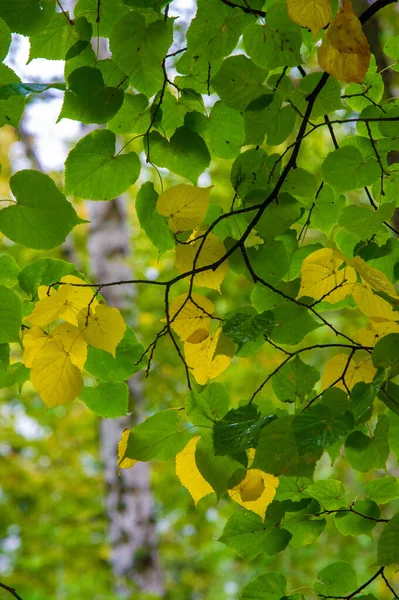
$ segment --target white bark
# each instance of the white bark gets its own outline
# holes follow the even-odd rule
[[[111,563],[115,579],[116,590],[123,597],[129,597],[132,590],[162,595],[164,591],[161,568],[160,568],[150,486],[148,464],[139,463],[129,470],[122,469],[119,477],[117,471],[117,445],[124,428],[132,426],[132,422],[141,421],[142,403],[142,391],[140,382],[136,377],[128,381],[134,418],[104,419],[101,425],[101,442],[105,473],[107,510],[110,522]],[[110,202],[89,202],[89,252],[94,279],[99,283],[125,279],[131,279],[133,275],[129,265],[132,261],[126,219],[124,200],[119,198]],[[108,304],[129,311],[134,299],[134,291],[132,286],[117,286],[104,289],[102,292]]]

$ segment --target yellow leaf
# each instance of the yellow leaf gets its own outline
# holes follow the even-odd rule
[[[90,303],[90,308],[94,308],[98,303],[96,298],[93,299],[94,294],[91,288],[87,287],[78,287],[71,285],[72,283],[85,284],[83,280],[71,275],[67,275],[60,280],[67,284],[59,286],[58,290],[44,286],[39,287],[38,294],[40,299],[32,313],[25,320],[29,321],[37,327],[43,327],[60,318],[74,325],[78,325],[78,319],[80,312],[84,312],[85,317]],[[50,288],[50,295],[47,294]]]
[[[298,24],[311,30],[315,34],[326,26],[330,22],[332,15],[332,8],[330,0],[287,0],[288,14],[291,20]]]
[[[24,349],[23,354],[23,361],[26,367],[31,368],[34,360],[37,355],[43,347],[52,338],[39,327],[32,326],[31,328],[24,333],[23,340],[23,345]]]
[[[368,324],[368,327],[361,328],[357,333],[356,338],[358,342],[365,346],[373,347],[381,338],[390,333],[399,333],[399,324],[395,322],[391,321],[376,321],[371,319]]]
[[[159,196],[157,203],[157,212],[163,216],[169,217],[168,225],[172,232],[176,232],[192,230],[200,225],[205,218],[209,203],[209,195],[212,187],[202,188],[185,184],[180,184],[169,188]]]
[[[124,429],[124,430],[118,443],[118,471],[122,468],[127,469],[133,467],[138,461],[134,459],[124,458],[127,447],[128,440],[130,433],[130,429]]]
[[[83,312],[86,318],[89,305],[91,310],[93,309],[98,305],[98,301],[94,294],[93,290],[89,287],[83,287],[71,285],[69,284],[80,284],[87,285],[85,281],[73,275],[66,275],[60,281],[67,284],[59,287],[65,287],[67,290],[67,300],[64,308],[59,317],[72,324],[77,326],[79,322],[80,313]]]
[[[352,295],[360,311],[367,316],[375,319],[377,318],[394,321],[398,320],[398,312],[393,311],[391,304],[382,298],[375,294],[373,292],[366,284],[356,284],[353,288]]]
[[[318,58],[320,66],[328,73],[340,80],[347,82],[363,82],[370,62],[370,49],[367,39],[362,30],[361,24],[354,12],[350,0],[343,0],[343,6],[324,34],[322,45],[318,49]]]
[[[62,323],[52,332],[52,340],[57,343],[66,351],[70,358],[72,363],[82,371],[87,358],[87,344],[80,329],[69,323]]]
[[[386,275],[379,270],[371,267],[360,257],[356,256],[355,258],[351,259],[345,261],[352,266],[361,277],[373,290],[383,292],[395,298],[399,298],[394,286],[390,281]]]
[[[227,369],[231,362],[234,354],[234,343],[229,344],[227,340],[223,335],[221,329],[218,329],[212,336],[208,335],[208,337],[199,343],[191,343],[185,342],[184,347],[185,359],[197,382],[201,385],[205,385],[207,381],[214,378]],[[215,354],[219,341],[226,341],[226,346],[231,346],[226,350],[223,350],[229,354]]]
[[[172,327],[179,336],[182,341],[186,341],[193,333],[199,329],[205,329],[209,332],[211,319],[207,314],[212,314],[215,308],[214,304],[205,297],[193,292],[190,299],[186,303],[187,294],[179,295],[173,302],[170,308],[170,314],[171,320],[178,312],[177,316],[172,323]]]
[[[79,395],[83,388],[84,384],[81,372],[72,362],[68,354],[58,343],[51,341],[44,346],[36,356],[31,369],[30,379],[33,385],[45,404],[47,408],[66,403],[71,401]]]
[[[31,314],[26,317],[25,319],[37,327],[43,327],[56,320],[65,309],[68,298],[68,291],[67,286],[60,286],[60,288],[50,295],[45,295],[37,302],[35,307]]]
[[[195,265],[197,269],[214,263],[221,259],[225,254],[225,249],[221,240],[211,232],[207,237],[200,251]],[[193,271],[193,262],[204,239],[199,239],[190,244],[178,245],[176,249],[176,268],[182,273]],[[195,285],[214,289],[220,292],[220,286],[226,275],[228,267],[226,259],[216,270],[210,269],[195,275],[194,282]]]
[[[93,311],[91,309],[88,319],[85,314],[80,312],[79,323],[84,339],[91,345],[102,350],[106,351],[115,356],[116,348],[121,340],[126,329],[126,325],[118,309],[109,307],[106,305],[98,304]]]
[[[204,497],[214,491],[208,482],[204,479],[197,466],[195,460],[195,452],[197,443],[201,436],[194,436],[182,451],[176,455],[176,474],[181,483],[190,493],[196,505]]]
[[[338,382],[337,381],[343,374],[345,370],[344,378],[347,388],[350,389],[357,383],[361,381],[369,383],[373,380],[376,370],[373,366],[371,358],[368,357],[361,359],[356,363],[352,358],[347,367],[348,355],[344,354],[338,354],[333,357],[327,362],[322,379],[322,388],[325,389],[334,384],[334,386],[346,390],[346,388],[342,380]]]
[[[344,262],[341,257],[331,248],[323,248],[314,252],[305,258],[302,265],[301,274],[301,285],[298,296],[309,296],[317,300],[323,299],[332,304],[340,301],[348,296],[352,291],[353,285],[356,281],[356,271],[351,267],[340,268]]]
[[[279,480],[274,476],[257,469],[249,469],[245,478],[237,485],[228,491],[231,498],[236,502],[247,509],[252,511],[259,515],[264,520],[266,508],[272,502],[279,484]]]

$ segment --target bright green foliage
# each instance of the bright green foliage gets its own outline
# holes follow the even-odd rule
[[[318,597],[373,600],[378,584],[378,598],[397,596],[385,565],[398,565],[397,462],[399,455],[399,253],[397,225],[399,186],[397,163],[399,111],[385,74],[398,71],[396,62],[385,70],[377,47],[378,67],[360,31],[372,14],[389,14],[388,1],[376,0],[358,21],[347,0],[339,13],[338,2],[290,0],[197,0],[193,19],[163,0],[77,0],[65,13],[54,0],[0,0],[0,58],[6,59],[13,31],[29,37],[30,59],[65,60],[65,81],[22,81],[6,63],[0,66],[0,119],[6,148],[31,102],[46,100],[47,94],[64,94],[60,117],[91,126],[69,152],[65,165],[65,191],[60,190],[62,177],[29,169],[12,173],[4,150],[0,230],[5,239],[0,254],[0,388],[24,395],[28,379],[49,407],[75,400],[73,404],[104,418],[124,417],[136,409],[126,381],[141,370],[149,378],[145,394],[149,416],[130,430],[125,457],[135,461],[176,461],[178,476],[200,507],[180,511],[180,497],[189,502],[185,489],[177,493],[167,465],[155,466],[154,480],[163,482],[159,506],[168,506],[178,535],[182,511],[211,542],[212,506],[220,537],[222,515],[227,519],[218,545],[221,558],[205,562],[209,549],[198,551],[200,573],[230,571],[222,561],[233,552],[252,563],[233,563],[245,573],[239,594],[242,600],[303,600],[309,596],[309,583]],[[91,282],[85,251],[86,213],[82,200],[110,201],[124,193],[129,199],[129,227],[133,237],[137,295],[125,308],[137,328],[137,333],[101,298],[102,284],[122,286],[133,282]],[[173,565],[167,595],[174,598],[224,599],[225,589],[181,577],[181,562],[190,543],[169,533]],[[74,235],[82,273],[72,263],[58,258],[57,249],[77,224]],[[399,61],[398,29],[392,18],[383,51],[391,61]],[[316,7],[333,14],[331,27],[312,36]],[[338,79],[316,66],[324,51],[333,53],[332,65],[324,64]],[[83,597],[86,591],[66,592],[61,583],[51,597]],[[110,49],[107,58],[98,56],[101,45]],[[41,588],[31,600],[45,600]],[[10,453],[12,461],[20,446],[14,444]],[[382,567],[370,574],[368,568],[376,564]],[[35,569],[36,547],[29,568]],[[232,512],[230,499],[241,505]],[[77,211],[63,193],[71,195]]]
[[[160,412],[149,418],[140,425],[136,427],[129,437],[126,456],[133,459],[146,461],[155,458],[162,460],[167,460],[173,457],[180,452],[189,440],[191,436],[188,430],[182,430],[178,428],[179,416],[178,411],[172,410]]]
[[[244,512],[234,512],[226,524],[222,535],[218,540],[229,546],[240,556],[247,559],[252,559],[261,553],[272,555],[282,551],[288,544],[292,536],[287,530],[277,527],[284,514],[284,510],[276,506],[276,507],[269,506],[264,523],[258,515],[248,511]]]
[[[119,195],[128,189],[138,178],[140,171],[140,163],[136,154],[132,152],[114,157],[116,137],[112,132],[100,130],[89,134],[81,140],[70,153],[65,164],[65,192],[94,200],[109,200]]]
[[[0,213],[0,231],[16,243],[21,243],[29,248],[44,249],[50,249],[62,243],[73,227],[81,221],[72,206],[58,189],[50,177],[37,171],[26,170],[17,172],[10,180],[10,187],[16,199],[15,205],[3,209]]]
[[[104,417],[113,417],[124,416],[128,409],[128,386],[123,382],[117,383],[101,383],[97,386],[92,388],[86,387],[81,394],[80,397],[95,414]]]

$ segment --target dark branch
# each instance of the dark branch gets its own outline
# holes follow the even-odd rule
[[[0,587],[4,589],[14,596],[17,600],[22,600],[22,599],[18,594],[15,589],[5,584],[0,582]]]

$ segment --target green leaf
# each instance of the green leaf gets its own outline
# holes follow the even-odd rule
[[[395,414],[399,415],[399,386],[391,381],[386,381],[383,387],[378,394],[378,398]]]
[[[375,58],[372,53],[370,60],[370,64],[363,83],[351,83],[345,87],[345,96],[353,96],[351,97],[346,97],[345,102],[354,110],[359,112],[368,106],[374,106],[380,102],[383,96],[384,90],[384,83],[381,74],[376,72],[377,67]]]
[[[18,280],[21,287],[25,292],[33,297],[36,293],[40,285],[50,285],[59,281],[60,281],[63,276],[71,274],[82,277],[82,275],[77,270],[75,265],[60,259],[46,258],[42,258],[24,267],[18,275]]]
[[[148,109],[148,100],[144,94],[135,94],[125,93],[123,105],[115,116],[107,124],[108,129],[117,134],[138,134],[145,133],[149,128],[151,121],[151,115]]]
[[[291,534],[287,530],[276,527],[275,519],[268,519],[269,506],[266,512],[265,522],[256,514],[250,511],[237,511],[233,513],[227,522],[219,540],[231,548],[240,556],[250,560],[262,553],[272,555],[282,551],[286,548],[291,538]],[[284,515],[284,511],[282,511],[280,520]]]
[[[270,172],[274,165],[274,161],[273,157],[268,156],[264,150],[260,149],[250,149],[238,155],[232,166],[231,173],[231,184],[241,198],[245,198],[251,191],[258,190],[266,190],[270,187],[269,178]],[[261,192],[264,200],[269,194]]]
[[[307,545],[313,543],[323,532],[326,526],[327,522],[324,518],[315,518],[311,512],[308,512],[309,508],[307,507],[302,511],[291,515],[284,520],[284,527],[292,534],[292,538],[290,541],[290,546],[295,548]]]
[[[19,96],[11,96],[6,99],[0,99],[0,126],[8,125],[12,125],[17,128],[24,109],[25,101],[23,97]],[[13,70],[4,64],[0,64],[0,91],[4,86],[7,90],[9,84],[13,85],[20,84],[20,79]]]
[[[26,96],[32,93],[41,93],[49,90],[50,89],[56,89],[64,91],[65,89],[65,84],[61,83],[50,83],[46,84],[32,83],[9,83],[11,84],[1,85],[0,88],[0,99],[3,100],[10,98],[14,96]]]
[[[272,285],[276,286],[288,272],[290,265],[289,260],[284,243],[279,240],[274,240],[267,244],[263,245],[257,250],[250,248],[247,252],[250,263],[257,275]]]
[[[292,427],[300,452],[304,452],[328,447],[338,440],[344,438],[352,429],[354,425],[353,415],[348,411],[343,414],[335,416],[332,411],[327,405],[321,403],[312,406],[302,413],[295,416],[292,423]]]
[[[142,345],[137,338],[132,328],[128,325],[122,339],[116,349],[115,359],[110,353],[90,346],[88,352],[88,356],[85,365],[85,369],[92,375],[105,382],[117,382],[124,381],[128,379],[142,368],[142,363],[137,364],[141,357],[144,350]]]
[[[98,5],[98,0],[79,0],[76,5],[74,11],[75,18],[80,15],[85,16],[92,26],[95,34],[101,37],[109,37],[113,26],[122,16],[128,12],[129,8],[123,0],[101,1],[100,5]],[[99,10],[99,20],[98,17],[98,8]]]
[[[306,308],[297,305],[292,302],[285,301],[273,311],[275,316],[275,327],[271,335],[271,339],[278,344],[282,344],[295,345],[302,341],[308,333],[320,327],[320,324],[315,321],[309,314]]]
[[[347,563],[340,561],[328,566],[318,573],[318,578],[322,583],[316,582],[314,588],[317,593],[324,596],[345,596],[357,589],[357,576],[353,568]]]
[[[58,119],[67,118],[79,121],[85,124],[90,124],[95,123],[100,124],[105,123],[114,117],[123,104],[124,97],[124,93],[122,89],[114,87],[106,87],[104,83],[103,76],[100,70],[89,66],[83,66],[74,70],[68,77],[69,89],[65,92],[64,101],[61,112]]]
[[[141,461],[148,461],[153,459],[162,460],[167,460],[176,456],[185,446],[191,438],[191,434],[187,429],[183,430],[178,430],[179,415],[178,411],[172,409],[159,412],[148,418],[142,423],[131,430],[128,441],[125,457]]]
[[[244,48],[255,64],[269,70],[275,69],[281,66],[295,66],[301,63],[301,59],[300,50],[302,42],[301,28],[288,17],[286,4],[282,2],[274,2],[268,7],[267,14],[267,23],[263,25],[259,25],[254,23],[250,25],[244,30],[243,39]]]
[[[389,445],[392,452],[399,462],[399,417],[395,414],[389,413],[389,422],[390,424],[388,436]]]
[[[353,414],[356,423],[360,423],[370,418],[376,393],[373,385],[361,381],[355,384],[351,390],[349,408]]]
[[[338,223],[347,229],[351,233],[360,239],[367,240],[373,237],[382,227],[384,221],[390,221],[395,209],[396,203],[394,202],[388,204],[383,204],[378,211],[373,211],[371,208],[352,205],[344,207],[341,211],[339,215]]]
[[[306,198],[314,200],[317,192],[318,186],[317,180],[313,174],[301,168],[297,168],[297,169],[290,171],[285,181],[282,190],[298,198]]]
[[[61,244],[73,227],[81,221],[72,206],[58,189],[53,180],[40,172],[31,170],[22,170],[12,176],[10,180],[10,187],[16,199],[16,204],[0,210],[0,231],[10,239],[27,247],[37,249],[49,249]]]
[[[256,228],[261,237],[267,241],[275,238],[283,233],[294,223],[299,219],[302,213],[300,203],[290,195],[286,193],[281,193],[278,198],[278,202],[273,202],[267,207],[259,221]],[[263,200],[267,195],[265,193]]]
[[[240,11],[232,11],[230,7],[223,5],[217,0],[197,0],[197,12],[195,18],[193,19],[187,32],[187,44],[189,52],[205,61],[209,61],[229,55],[234,49],[245,25],[252,21],[251,17]]]
[[[241,146],[243,145],[245,136],[243,118],[238,112],[228,107],[218,100],[213,106],[210,114],[205,133],[205,140],[212,156],[225,159],[234,159],[240,151]]]
[[[373,438],[371,438],[360,431],[355,431],[350,434],[346,440],[345,445],[345,458],[354,469],[358,471],[365,472],[374,469],[384,469],[389,453],[389,447],[387,439],[389,428],[389,422],[386,415],[380,415],[378,421]]]
[[[285,592],[286,586],[286,579],[281,573],[268,571],[268,572],[259,576],[254,579],[244,587],[239,600],[280,600]],[[294,600],[292,595],[289,597]]]
[[[23,0],[13,0],[10,2],[7,0],[0,0],[0,16],[8,25],[12,32],[19,33],[26,36],[30,36],[40,32],[45,27],[52,17],[55,11],[55,0]]]
[[[117,383],[101,383],[95,387],[85,387],[79,397],[83,400],[90,410],[101,417],[120,417],[126,415],[128,408],[128,402],[129,390],[125,382],[119,382]]]
[[[11,256],[4,254],[0,256],[0,285],[10,288],[15,286],[18,282],[18,275],[20,270],[14,258]]]
[[[245,144],[262,144],[266,135],[268,145],[272,146],[281,144],[287,139],[294,129],[296,118],[296,113],[292,106],[282,106],[283,101],[281,96],[277,94],[265,94],[257,98],[246,107],[244,114],[244,121],[246,138]]]
[[[148,237],[161,254],[175,247],[175,242],[168,226],[164,218],[156,211],[156,204],[159,196],[151,182],[146,182],[141,187],[137,195],[136,202],[136,210],[139,221],[142,228]]]
[[[172,43],[173,25],[172,18],[166,21],[162,19],[154,20],[147,24],[144,16],[137,11],[132,11],[122,16],[120,20],[113,26],[110,36],[110,47],[113,59],[127,75],[131,76],[130,82],[133,87],[147,96],[151,96],[161,89],[164,78],[162,67],[162,61]]]
[[[380,168],[375,158],[371,157],[364,159],[358,149],[353,146],[347,146],[332,151],[327,156],[322,165],[322,175],[324,180],[334,189],[339,193],[360,188],[371,184],[379,178],[380,174]]]
[[[3,60],[8,53],[9,47],[11,43],[11,33],[10,29],[4,20],[0,18],[0,59]]]
[[[380,478],[373,481],[368,482],[365,487],[365,491],[369,499],[374,501],[378,504],[384,504],[394,499],[399,498],[399,480],[392,476],[385,476]]]
[[[399,370],[399,334],[391,333],[379,340],[375,346],[372,355],[373,363],[375,367],[382,367],[390,370],[390,376],[392,377],[398,374]]]
[[[207,147],[203,139],[194,131],[186,127],[180,127],[175,132],[169,141],[158,133],[154,131],[149,134],[148,139],[145,143],[148,160],[160,167],[164,167],[196,184],[199,176],[210,165],[210,155]]]
[[[266,311],[262,313],[254,315],[245,313],[238,312],[232,317],[226,320],[223,325],[223,333],[234,340],[237,344],[241,345],[247,342],[254,341],[261,336],[268,336],[273,329],[274,321],[274,314],[270,311]]]
[[[286,402],[294,402],[298,400],[302,401],[308,393],[312,391],[314,384],[320,379],[320,373],[313,367],[304,363],[297,355],[295,358],[287,363],[273,376],[271,381],[273,390],[279,400]]]
[[[238,111],[243,111],[249,103],[264,94],[264,90],[262,84],[266,78],[267,71],[258,67],[249,59],[241,54],[230,57],[223,61],[221,68],[211,80],[211,84],[223,102],[229,107]]]
[[[216,421],[213,427],[213,443],[215,455],[228,455],[233,456],[238,453],[257,446],[260,432],[263,427],[275,419],[275,415],[261,417],[256,405],[252,404],[246,404],[236,409],[232,409],[220,420]]]
[[[51,60],[65,60],[66,55],[71,46],[79,40],[79,34],[75,27],[72,26],[66,17],[69,13],[55,13],[49,24],[36,35],[30,37],[30,45],[29,62],[36,58],[45,58]]]
[[[345,505],[345,490],[343,485],[340,481],[333,479],[329,479],[325,480],[317,481],[306,488],[306,493],[317,500],[323,508],[325,510],[335,510],[340,508]]]
[[[331,230],[336,224],[338,220],[338,216],[344,206],[346,201],[345,196],[341,195],[336,196],[332,188],[327,185],[323,185],[323,187],[318,195],[316,203],[311,215],[311,227],[322,231],[329,234]]]
[[[316,119],[324,115],[343,108],[341,97],[341,87],[338,81],[334,78],[330,77],[317,97],[312,110],[311,119]],[[293,89],[289,94],[290,99],[300,112],[304,114],[308,104],[307,97],[317,86],[321,77],[321,73],[314,72],[307,75],[300,80],[299,87]]]
[[[75,194],[86,199],[97,200],[111,200],[126,191],[137,179],[140,173],[141,166],[138,156],[133,152],[115,156],[115,150],[116,138],[115,134],[107,130],[98,130],[90,133],[82,139],[78,143],[70,152],[65,163],[65,190],[67,194]]]
[[[228,456],[216,456],[213,448],[212,437],[204,434],[197,443],[195,454],[195,462],[201,474],[212,487],[215,491],[219,499],[221,494],[235,485],[245,477],[245,473],[247,458],[245,453],[238,454],[235,458]]]
[[[339,532],[344,535],[351,535],[355,536],[362,535],[371,535],[372,531],[378,522],[367,518],[367,516],[377,520],[380,516],[380,512],[378,506],[374,501],[368,499],[366,500],[359,500],[353,505],[353,509],[362,515],[366,515],[366,518],[348,511],[336,513],[335,518],[335,524]]]
[[[0,343],[15,342],[19,341],[19,331],[21,324],[22,316],[21,307],[21,303],[17,295],[12,291],[0,284]]]
[[[399,547],[398,543],[399,535],[399,513],[396,513],[392,518],[385,526],[378,541],[377,552],[377,562],[384,566],[392,564],[399,564]]]
[[[224,385],[220,383],[210,383],[200,392],[193,390],[186,400],[185,405],[188,420],[194,425],[199,426],[212,427],[215,422],[223,417],[228,411],[230,404],[230,397]]]
[[[24,383],[29,380],[30,371],[22,362],[18,362],[11,365],[5,370],[0,369],[0,388],[8,388],[17,384],[20,392]]]
[[[253,468],[257,468],[269,473],[276,475],[301,476],[312,476],[315,464],[321,454],[321,449],[301,456],[299,454],[296,441],[292,427],[293,416],[284,416],[279,418],[271,423],[261,431],[257,448],[253,464]]]

